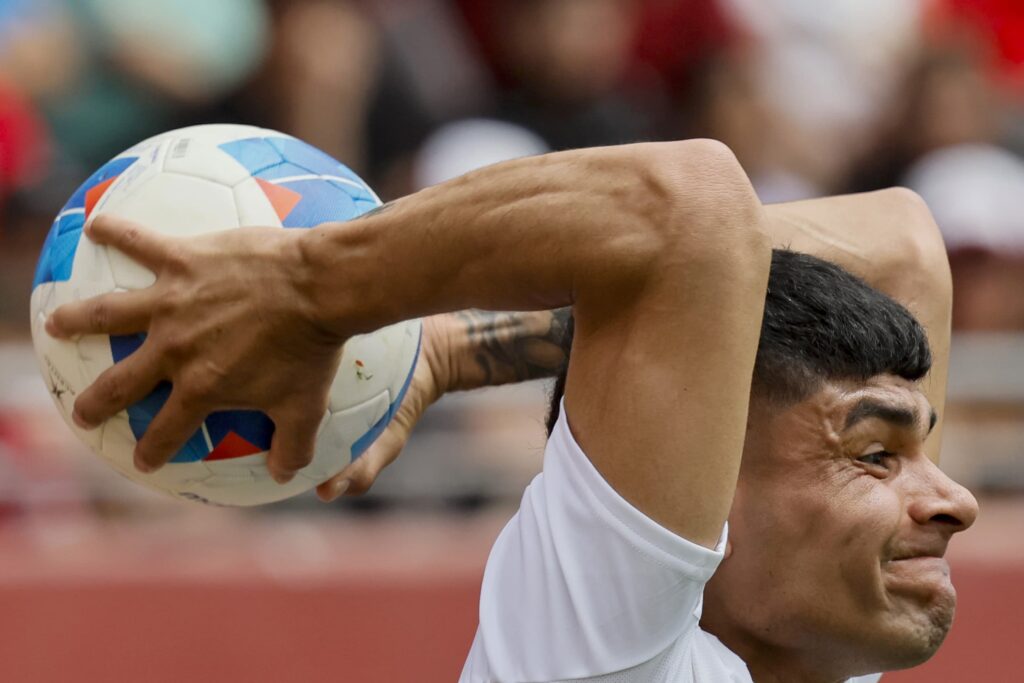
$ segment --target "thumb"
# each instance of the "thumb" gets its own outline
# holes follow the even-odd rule
[[[344,494],[353,495],[363,494],[370,489],[380,472],[397,458],[406,444],[413,427],[422,413],[417,401],[410,401],[408,395],[389,425],[376,441],[359,457],[348,465],[339,473],[317,487],[317,494],[323,502],[329,502]]]
[[[429,345],[427,341],[436,335],[432,332],[421,348],[417,366],[410,385],[394,417],[380,437],[362,455],[347,466],[341,472],[317,487],[317,495],[326,503],[343,494],[356,495],[364,493],[372,486],[380,472],[397,458],[405,446],[414,427],[428,407],[441,396],[435,364],[429,361],[424,348]]]

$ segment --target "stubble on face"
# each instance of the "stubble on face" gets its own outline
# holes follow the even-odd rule
[[[924,662],[934,654],[944,641],[953,623],[956,605],[956,593],[949,578],[949,568],[945,561],[937,558],[929,558],[921,560],[906,560],[896,563],[882,562],[883,581],[890,604],[888,613],[890,625],[885,630],[899,635],[899,647],[889,649],[895,656],[889,668],[907,668]],[[905,568],[891,565],[915,564],[932,565]]]
[[[788,603],[775,599],[769,611],[776,613],[776,626],[789,622],[790,627],[771,629],[774,641],[766,646],[799,650],[801,640],[810,648],[828,649],[862,672],[909,667],[928,659],[942,643],[951,625],[957,599],[940,566],[926,567],[927,561],[888,564],[904,546],[909,522],[899,487],[863,466],[857,458],[876,441],[914,441],[906,448],[920,447],[921,437],[895,436],[868,422],[853,436],[845,429],[846,416],[866,388],[874,398],[919,409],[928,404],[909,381],[884,379],[864,387],[828,386],[809,400],[783,411],[752,407],[750,432],[763,431],[747,441],[759,453],[745,451],[740,486],[730,525],[739,545],[736,549],[737,570],[722,572],[727,581],[710,587],[711,592],[730,592],[730,582],[765,586],[764,565],[776,568],[773,581],[790,583],[775,594],[793,595]],[[767,543],[795,558],[790,564],[762,548],[754,552],[755,562],[745,562],[751,550],[742,544]],[[747,634],[768,633],[751,622],[742,627]],[[738,527],[742,520],[756,520],[747,531]],[[808,495],[807,486],[819,489]]]

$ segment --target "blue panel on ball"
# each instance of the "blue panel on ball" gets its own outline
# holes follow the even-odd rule
[[[204,437],[201,429],[197,431],[170,462],[192,462],[205,459],[211,451],[210,444],[215,446],[231,431],[264,450],[269,449],[275,424],[262,412],[233,410],[216,412],[209,415],[205,421],[210,443]],[[170,395],[172,385],[164,381],[146,398],[127,409],[132,430],[137,440],[141,438],[152,419],[163,406]],[[110,341],[113,360],[118,363],[140,348],[145,339],[145,334],[111,336]]]
[[[120,361],[126,358],[140,348],[145,340],[146,335],[141,333],[132,335],[113,335],[109,337],[111,348],[112,356],[115,363]]]
[[[43,245],[40,257],[37,263],[32,287],[33,291],[39,285],[47,282],[51,282],[55,281],[52,265],[52,254],[59,231],[56,220],[48,233]]]
[[[356,206],[357,215],[361,215],[371,210],[380,206],[380,202],[374,198],[370,197],[354,197],[353,200]]]
[[[317,179],[306,180],[285,182],[278,184],[299,194],[303,197],[281,223],[286,228],[302,227],[312,227],[327,222],[346,221],[361,215],[350,194],[328,181]]]
[[[269,138],[268,141],[281,153],[282,157],[292,164],[302,167],[312,174],[328,176],[337,176],[348,179],[365,187],[365,182],[346,166],[320,150],[300,140],[292,138]]]
[[[255,177],[265,180],[273,180],[307,175],[333,177],[349,181],[359,187],[354,192],[372,198],[372,193],[361,178],[346,166],[320,150],[297,139],[284,137],[270,137],[266,138],[250,138],[222,144],[220,148],[238,161]]]
[[[367,185],[350,169],[321,151],[299,140],[285,137],[268,137],[239,140],[220,145],[221,149],[236,159],[256,178],[284,187],[301,195],[302,199],[281,222],[287,228],[310,227],[326,222],[350,220],[378,206],[379,202]]]
[[[234,158],[246,168],[252,176],[257,176],[265,170],[280,164],[284,161],[279,151],[264,138],[249,138],[222,144],[218,147]]]
[[[252,175],[260,179],[273,182],[281,179],[302,178],[307,178],[313,175],[306,169],[286,161],[284,161],[261,170]]]
[[[396,398],[392,401],[386,414],[381,417],[367,432],[353,443],[351,450],[353,460],[361,456],[384,431],[397,412],[413,378],[417,364],[422,340],[422,331],[417,344],[417,348],[411,368]]]
[[[76,191],[65,205],[52,225],[45,242],[38,262],[33,282],[33,289],[42,283],[65,281],[70,279],[73,261],[81,236],[85,218],[86,193],[95,186],[119,175],[136,161],[138,157],[126,157],[112,160],[93,173]]]
[[[269,450],[274,430],[274,423],[268,416],[261,412],[255,411],[233,410],[212,413],[207,418],[205,423],[212,443],[216,446],[230,432],[234,432],[251,443],[263,450]]]
[[[137,441],[141,439],[150,423],[169,398],[172,388],[170,382],[162,382],[145,398],[127,408],[130,427]],[[204,459],[210,451],[201,429],[196,431],[184,446],[176,453],[170,462],[192,462]],[[146,337],[145,333],[134,335],[114,335],[110,337],[112,356],[115,363],[123,360],[140,348]]]
[[[84,227],[85,217],[83,212],[63,214],[57,221],[54,229],[56,233],[48,254],[51,281],[66,281],[70,279],[75,255]]]
[[[79,187],[62,210],[85,208],[86,194],[88,190],[104,181],[119,175],[136,161],[139,157],[124,157],[111,160],[94,173]]]

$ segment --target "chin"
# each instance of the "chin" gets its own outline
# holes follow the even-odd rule
[[[954,609],[952,605],[932,605],[926,609],[917,608],[911,613],[903,614],[880,645],[876,660],[879,665],[874,671],[905,669],[920,665],[931,658],[937,651],[945,639],[952,624]]]

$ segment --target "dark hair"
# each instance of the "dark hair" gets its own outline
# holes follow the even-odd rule
[[[891,374],[913,381],[925,377],[931,366],[931,355],[925,332],[910,312],[898,302],[833,263],[802,253],[778,249],[773,251],[761,331],[753,376],[752,394],[782,407],[804,400],[820,389],[823,381],[847,379],[864,381],[879,374]],[[566,367],[562,368],[554,389],[548,419],[549,433],[557,419],[566,376]],[[571,320],[564,348],[571,344]]]

